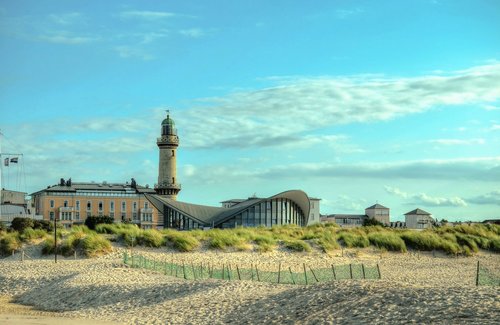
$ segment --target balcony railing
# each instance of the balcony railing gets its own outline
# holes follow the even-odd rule
[[[160,184],[155,184],[154,188],[156,189],[160,188],[165,189],[181,189],[181,184],[177,183],[170,183],[164,182]]]
[[[163,136],[158,138],[157,139],[157,144],[168,143],[179,144],[179,140],[177,136]]]

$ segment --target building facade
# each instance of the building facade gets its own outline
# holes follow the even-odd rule
[[[390,217],[390,209],[381,205],[377,203],[365,209],[365,215],[345,214],[334,214],[323,216],[321,218],[321,222],[327,223],[328,222],[332,222],[336,223],[340,226],[349,228],[362,226],[365,220],[372,218],[382,223],[387,226],[391,226]]]
[[[100,183],[74,183],[62,179],[58,185],[50,186],[43,190],[31,194],[36,215],[43,215],[43,219],[53,221],[55,217],[66,227],[83,224],[88,216],[109,216],[117,222],[131,222],[144,229],[156,228],[163,223],[162,217],[144,196],[148,194],[154,194],[155,190],[150,188],[137,185],[134,179],[129,183],[122,184]]]
[[[424,229],[431,228],[433,224],[434,220],[431,214],[421,209],[417,208],[417,209],[411,211],[405,214],[405,219],[406,227],[410,229]]]
[[[220,228],[251,227],[263,226],[268,227],[279,225],[293,224],[303,226],[307,225],[310,212],[310,200],[304,192],[296,190],[284,192],[268,198],[252,198],[239,202],[223,202],[223,207],[215,207],[199,205],[177,201],[167,197],[167,196],[147,194],[146,197],[164,217],[164,228],[171,228],[180,230],[184,230],[210,228]]]
[[[370,218],[372,218],[380,222],[386,226],[390,226],[390,209],[377,203],[378,204],[376,204],[365,209],[365,215]]]
[[[320,203],[321,199],[315,198],[309,198],[310,202],[310,213],[308,221],[308,225],[316,224],[321,222],[320,217]]]

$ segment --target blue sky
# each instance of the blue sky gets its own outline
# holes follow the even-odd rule
[[[215,206],[224,199],[272,195],[287,189],[301,189],[322,200],[321,213],[359,213],[377,201],[391,208],[392,219],[401,220],[403,214],[419,206],[437,217],[464,221],[500,217],[500,2],[495,0],[331,1],[0,1],[0,128],[5,136],[2,143],[3,152],[22,152],[27,184],[20,189],[31,193],[70,177],[75,181],[122,182],[135,178],[139,184],[154,184],[157,180],[158,150],[155,143],[167,106],[179,128],[178,177],[183,187],[178,200]],[[4,186],[13,188],[17,165],[4,168]]]

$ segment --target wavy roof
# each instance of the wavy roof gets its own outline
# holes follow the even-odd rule
[[[162,212],[165,205],[185,215],[202,224],[209,225],[218,225],[229,219],[230,219],[247,208],[270,199],[283,198],[289,199],[295,202],[303,211],[306,219],[306,224],[309,216],[310,208],[309,198],[306,193],[300,190],[290,190],[278,194],[268,198],[261,198],[249,199],[229,208],[206,206],[176,201],[161,195],[145,194],[146,198],[153,204],[158,211]]]

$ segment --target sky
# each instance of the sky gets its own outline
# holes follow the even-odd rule
[[[142,1],[0,0],[0,122],[2,153],[23,153],[21,162],[2,168],[2,187],[31,193],[57,183],[60,178],[72,178],[72,182],[97,182],[122,183],[134,177],[138,184],[154,186],[158,176],[158,149],[155,143],[168,108],[178,128],[180,144],[177,154],[178,181],[182,184],[179,201],[218,206],[222,200],[254,196],[266,197],[291,189],[301,189],[312,197],[321,198],[321,213],[363,213],[366,207],[379,203],[391,209],[391,220],[404,220],[404,213],[420,207],[439,219],[462,221],[500,218],[500,13],[500,0],[263,1]]]

